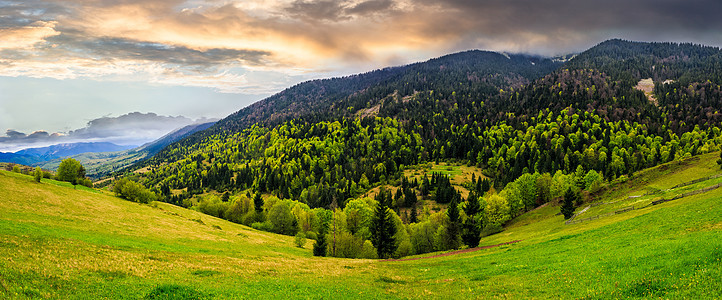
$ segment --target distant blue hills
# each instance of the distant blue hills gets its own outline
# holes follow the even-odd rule
[[[45,161],[71,156],[83,153],[108,152],[122,151],[135,148],[135,145],[119,145],[108,142],[80,142],[76,143],[65,143],[44,147],[34,148],[30,148],[11,153],[0,152],[0,162],[6,162],[26,165],[30,165]]]

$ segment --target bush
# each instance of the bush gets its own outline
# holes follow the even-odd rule
[[[305,246],[306,242],[306,237],[304,233],[300,232],[298,232],[295,236],[295,238],[294,242],[297,247],[302,248]]]
[[[481,232],[481,236],[483,237],[495,234],[503,231],[503,226],[497,223],[491,223],[486,226],[485,226]]]
[[[118,196],[122,198],[133,202],[144,203],[149,203],[156,200],[157,198],[156,194],[147,189],[142,185],[124,178],[115,183],[113,188],[113,192]]]
[[[255,222],[251,224],[251,227],[258,230],[272,232],[273,226],[270,222],[266,221],[267,222]]]
[[[373,259],[377,259],[378,257],[376,249],[373,245],[369,240],[365,240],[360,254],[360,258]]]

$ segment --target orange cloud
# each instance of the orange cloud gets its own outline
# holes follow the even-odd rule
[[[9,49],[33,49],[37,44],[45,42],[46,38],[58,35],[61,33],[54,29],[57,23],[58,22],[52,21],[46,22],[42,21],[38,21],[26,26],[11,28],[0,28],[0,50]]]

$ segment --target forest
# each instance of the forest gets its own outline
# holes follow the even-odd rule
[[[162,150],[158,155],[127,170],[122,176],[154,191],[161,200],[263,230],[314,239],[318,254],[345,257],[395,257],[478,245],[481,236],[499,232],[507,221],[546,203],[574,198],[575,206],[591,199],[610,182],[625,181],[641,169],[676,160],[720,150],[720,66],[722,55],[718,48],[672,43],[639,43],[611,39],[563,63],[553,59],[475,51],[456,54],[413,65],[385,69],[353,76],[302,83],[244,109],[210,127]],[[470,193],[464,198],[442,173],[427,174],[421,180],[404,177],[404,169],[430,162],[452,162],[480,168],[485,176],[462,184]],[[653,78],[657,103],[650,101],[635,85],[643,78]],[[424,202],[443,204],[445,210],[434,212],[425,209]],[[374,197],[363,197],[374,188],[381,188]]]

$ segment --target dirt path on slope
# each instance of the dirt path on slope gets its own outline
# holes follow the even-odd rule
[[[436,255],[431,256],[411,258],[405,259],[388,259],[382,261],[405,261],[425,259],[440,257],[455,255],[487,249],[515,243],[522,241],[520,240],[515,240],[513,241],[507,242],[499,244],[479,247],[453,251]]]

